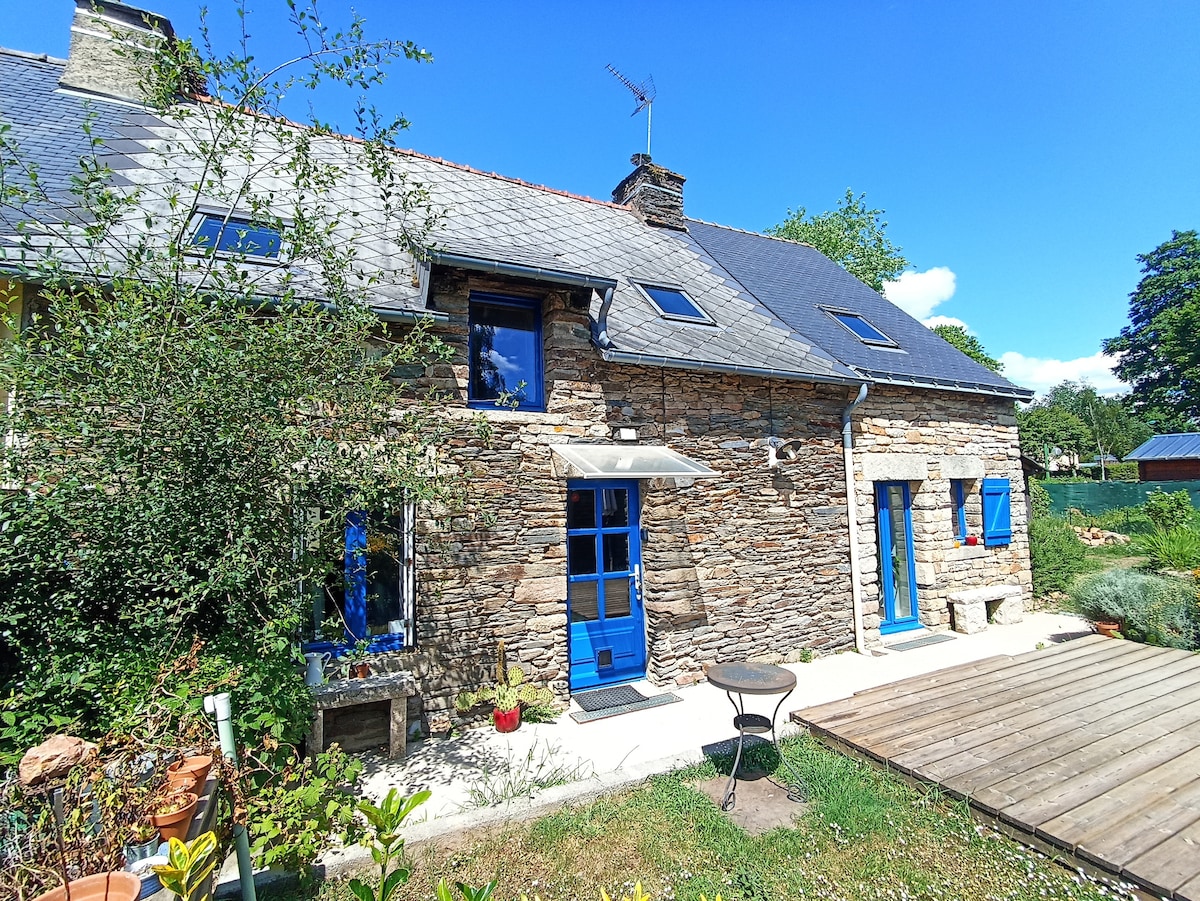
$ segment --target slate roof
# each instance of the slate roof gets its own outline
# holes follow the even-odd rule
[[[1033,392],[1018,387],[970,358],[810,246],[695,220],[688,220],[689,235],[752,294],[784,322],[872,381],[962,389],[1023,398],[1033,397]],[[865,344],[834,318],[825,309],[845,310],[859,314],[899,345],[896,349]]]
[[[1153,436],[1125,457],[1125,461],[1138,460],[1172,460],[1200,458],[1200,433],[1174,433]]]
[[[856,385],[864,380],[890,381],[1013,396],[1030,395],[968,359],[811,248],[692,221],[689,233],[648,226],[629,208],[564,193],[398,149],[397,158],[411,184],[425,190],[433,207],[443,213],[432,235],[435,249],[450,259],[468,257],[583,278],[597,288],[590,311],[598,333],[603,328],[612,344],[601,351],[616,361],[747,372],[784,378]],[[13,137],[61,200],[78,160],[90,148],[82,126],[89,117],[119,184],[137,186],[144,209],[166,216],[172,186],[196,176],[186,146],[196,140],[204,115],[185,121],[156,119],[134,105],[102,98],[86,99],[57,88],[63,62],[0,50],[0,118],[13,123]],[[329,191],[329,203],[350,214],[337,238],[353,243],[361,266],[382,276],[370,285],[370,302],[381,311],[420,313],[428,309],[425,286],[397,234],[397,220],[385,218],[356,141],[336,136],[315,137],[310,153],[341,168],[344,175]],[[634,283],[668,284],[685,289],[713,321],[712,325],[664,319]],[[900,343],[903,351],[868,350],[815,306],[824,302],[858,310]],[[283,268],[260,265],[254,275],[261,290],[268,295],[284,271],[301,292],[324,298],[319,270],[303,259]],[[284,177],[259,175],[253,189],[286,197],[292,186]],[[14,211],[0,211],[0,242],[13,235]],[[146,227],[140,214],[125,223],[130,239]],[[615,283],[611,308],[603,316],[601,290]],[[273,148],[263,145],[262,156],[269,159]]]

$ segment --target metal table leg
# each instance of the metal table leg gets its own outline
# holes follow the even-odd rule
[[[787,761],[779,747],[775,725],[779,711],[792,692],[790,689],[780,699],[770,719],[759,714],[746,714],[744,710],[744,698],[739,692],[737,703],[733,699],[732,692],[727,691],[727,696],[735,710],[734,726],[739,730],[737,750],[721,804],[722,811],[732,810],[736,803],[736,785],[737,775],[744,749],[744,739],[747,732],[754,734],[764,734],[769,731],[771,736],[771,741],[781,764],[788,772],[794,785],[785,783],[783,787],[787,789],[787,797],[794,801],[803,801],[807,799],[802,780]]]

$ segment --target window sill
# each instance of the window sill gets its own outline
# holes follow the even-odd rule
[[[543,410],[521,409],[513,410],[484,403],[479,406],[472,404],[465,407],[450,407],[446,408],[452,417],[461,418],[470,418],[483,413],[489,421],[504,423],[558,424],[567,425],[569,419],[568,414]]]
[[[410,649],[404,642],[404,635],[393,633],[373,636],[366,652],[374,654]],[[301,648],[304,653],[330,653],[334,659],[339,659],[350,652],[354,644],[342,642],[334,642],[323,640],[302,643]]]

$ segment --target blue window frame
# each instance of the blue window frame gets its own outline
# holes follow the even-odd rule
[[[982,489],[983,533],[985,546],[1000,546],[1010,544],[1012,539],[1011,516],[1011,482],[1007,479],[992,478],[983,480]]]
[[[313,615],[315,630],[326,637],[307,646],[313,650],[328,650],[338,655],[350,645],[365,639],[373,653],[415,646],[415,555],[412,505],[406,503],[393,515],[354,510],[346,515],[344,530],[344,547],[341,565],[331,574],[324,587],[314,599]],[[322,626],[324,622],[345,623],[341,642],[333,640]]]
[[[227,222],[223,215],[204,213],[190,240],[193,246],[220,253],[227,253],[278,260],[281,248],[281,233],[275,228],[253,224],[247,219],[230,217]]]
[[[860,314],[842,310],[826,309],[827,313],[865,344],[892,347],[899,346],[894,341],[868,321]]]
[[[640,283],[635,283],[641,292],[645,295],[664,318],[712,324],[712,320],[687,293],[680,289]]]
[[[951,480],[950,485],[953,515],[954,537],[958,542],[964,542],[968,534],[966,510],[966,483],[962,480]]]
[[[505,399],[515,401],[519,409],[544,411],[542,312],[540,302],[490,294],[472,293],[469,303],[469,367],[468,400],[472,406],[487,407]]]

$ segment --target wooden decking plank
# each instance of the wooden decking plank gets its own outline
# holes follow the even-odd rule
[[[1113,685],[1104,685],[1071,697],[1062,698],[991,723],[975,718],[963,724],[970,727],[965,733],[893,756],[894,763],[905,770],[920,770],[925,776],[939,780],[958,778],[957,788],[968,793],[1006,777],[1075,750],[1109,734],[1132,727],[1200,701],[1200,656],[1190,655],[1164,666],[1157,672],[1146,672],[1119,682],[1120,693],[1111,695]]]
[[[1194,882],[1200,874],[1200,824],[1194,824],[1181,830],[1146,853],[1136,858],[1123,868],[1123,873],[1141,882],[1160,894],[1168,895]]]
[[[1043,824],[1039,831],[1047,835],[1052,835],[1084,857],[1122,867],[1180,830],[1200,820],[1200,782],[1192,762],[1180,763],[1185,758],[1177,758],[1168,765],[1158,768],[1146,776],[1115,787],[1098,798]],[[1192,771],[1181,770],[1180,766],[1192,766]]]
[[[1193,879],[1175,891],[1174,897],[1179,901],[1200,901],[1200,877]]]
[[[1102,794],[1106,789],[1122,781],[1134,778],[1188,751],[1200,751],[1200,723],[1192,725],[1144,743],[1137,736],[1125,740],[1126,750],[1119,750],[1121,735],[1094,743],[1082,751],[1063,759],[1060,765],[1049,765],[1033,771],[1025,779],[1008,781],[1017,783],[1003,788],[1004,782],[976,794],[971,798],[986,808],[995,808],[1002,818],[1028,831],[1033,831],[1047,821]],[[954,789],[952,779],[945,784]]]
[[[1130,669],[1141,670],[1149,664],[1127,648],[1120,653],[1098,659],[1090,656],[1084,660],[1063,659],[1060,665],[1049,670],[1019,671],[987,686],[985,691],[966,692],[960,689],[952,704],[943,699],[925,700],[907,715],[887,714],[876,720],[865,720],[862,725],[873,727],[863,732],[853,726],[843,731],[850,739],[871,744],[878,753],[889,756],[910,748],[924,740],[935,741],[968,731],[959,724],[977,711],[986,715],[1001,708],[1011,711],[1028,708],[1027,699],[1047,698],[1054,699],[1058,690],[1063,698],[1071,697],[1075,686],[1089,687],[1112,684],[1114,674]],[[938,725],[949,729],[937,730]]]
[[[1115,641],[1099,636],[1091,636],[1073,640],[1049,648],[1013,656],[1002,655],[951,667],[885,685],[862,690],[849,697],[795,711],[790,715],[794,721],[808,723],[815,720],[826,726],[857,714],[866,714],[873,706],[889,701],[899,701],[901,706],[912,702],[915,693],[921,690],[952,685],[967,681],[978,675],[996,672],[1012,666],[1023,666],[1027,656],[1036,655],[1048,666],[1053,664],[1055,658],[1064,654],[1083,656],[1111,649]]]
[[[852,739],[865,742],[874,742],[897,735],[908,735],[919,731],[928,723],[920,717],[933,717],[932,722],[952,721],[962,715],[961,706],[976,707],[992,702],[999,703],[1023,693],[1035,691],[1040,684],[1068,684],[1082,673],[1095,674],[1102,673],[1120,665],[1121,660],[1133,656],[1126,642],[1120,646],[1084,656],[1059,656],[1048,661],[1040,660],[1031,661],[988,674],[986,697],[970,686],[979,686],[979,679],[914,694],[906,704],[890,703],[875,706],[862,715],[836,724],[841,733]],[[833,724],[822,720],[821,725],[827,727]]]

